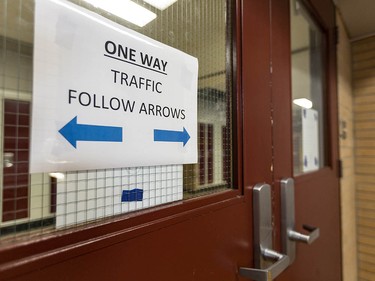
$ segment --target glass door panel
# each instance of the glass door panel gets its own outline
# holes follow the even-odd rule
[[[292,69],[292,90],[293,138],[294,175],[296,175],[317,170],[325,165],[325,150],[324,133],[325,129],[324,90],[325,76],[323,60],[324,50],[324,40],[323,33],[299,1],[291,0],[291,47]]]

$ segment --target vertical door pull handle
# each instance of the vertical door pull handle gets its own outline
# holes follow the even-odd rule
[[[247,278],[258,281],[271,281],[282,273],[289,265],[289,257],[269,249],[264,249],[262,252],[264,258],[278,260],[266,269],[247,268],[241,267],[239,270],[239,274],[244,277]]]
[[[271,189],[270,185],[264,183],[262,184],[257,184],[253,189],[253,221],[254,265],[255,268],[240,267],[239,271],[239,275],[243,276],[243,277],[258,281],[271,281],[279,275],[289,266],[290,262],[288,255],[281,254],[273,250],[273,235],[272,216]]]
[[[304,229],[310,233],[305,234],[295,231],[295,210],[294,187],[294,180],[291,178],[281,179],[281,211],[282,217],[281,222],[282,226],[281,230],[283,254],[284,253],[289,256],[291,264],[295,261],[296,251],[296,242],[302,242],[310,245],[320,236],[320,232],[319,228],[306,225],[302,225]]]

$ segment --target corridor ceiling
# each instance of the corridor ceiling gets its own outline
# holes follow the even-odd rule
[[[361,39],[375,34],[375,0],[334,0],[341,14],[346,26],[351,40]]]

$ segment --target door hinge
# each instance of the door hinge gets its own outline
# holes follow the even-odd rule
[[[343,176],[343,162],[340,158],[338,161],[338,177],[341,179]]]

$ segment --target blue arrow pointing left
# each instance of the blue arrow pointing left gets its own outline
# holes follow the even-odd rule
[[[77,121],[77,115],[63,127],[58,131],[75,149],[77,145],[77,141],[107,142],[122,142],[123,138],[122,133],[122,127],[103,126],[93,125],[78,124]]]

